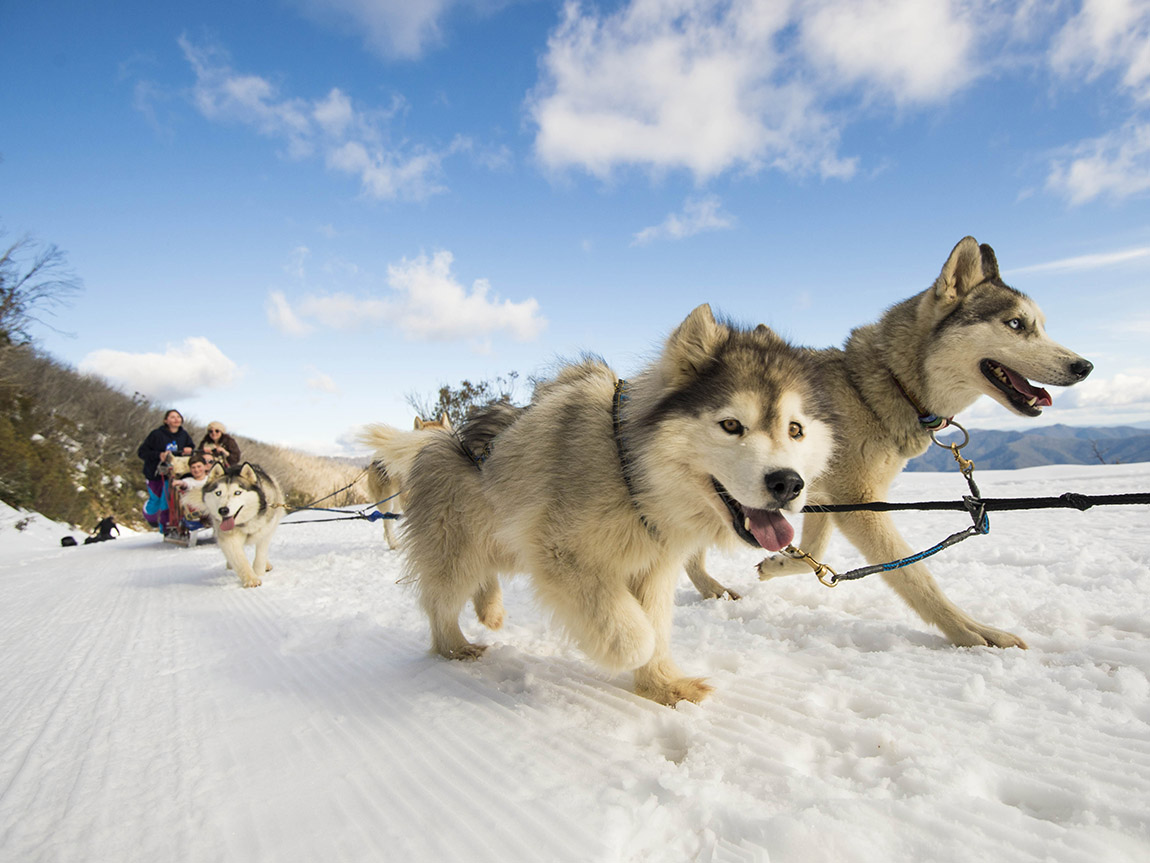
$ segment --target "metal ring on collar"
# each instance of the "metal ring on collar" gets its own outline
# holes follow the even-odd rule
[[[962,442],[957,444],[950,444],[940,441],[936,436],[937,431],[942,430],[931,430],[930,435],[931,439],[934,444],[947,449],[952,449],[952,447],[956,447],[960,449],[969,443],[969,435],[966,429],[958,422],[952,420],[948,423],[948,427],[958,428],[962,433],[963,437]]]

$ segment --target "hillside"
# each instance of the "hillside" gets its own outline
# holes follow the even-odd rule
[[[1020,432],[970,429],[970,442],[961,450],[964,456],[975,461],[979,469],[1015,469],[1054,464],[1120,464],[1150,461],[1150,430],[1131,426],[1111,427],[1073,427],[1057,424]],[[907,471],[946,471],[953,467],[953,457],[948,449],[933,446],[923,455],[908,462]]]
[[[30,346],[9,346],[0,353],[0,501],[89,530],[102,516],[111,515],[121,524],[142,527],[143,480],[141,463],[135,452],[148,432],[160,425],[165,409],[138,395],[130,397],[97,377],[82,375]],[[291,504],[298,505],[325,496],[354,481],[363,467],[345,461],[301,453],[235,434],[245,460],[259,464],[280,481]],[[362,480],[356,486],[324,505],[345,505],[367,502]],[[196,442],[202,437],[205,423],[186,416],[185,426]]]

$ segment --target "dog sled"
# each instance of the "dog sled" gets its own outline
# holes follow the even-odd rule
[[[169,469],[166,474],[159,509],[167,512],[166,523],[161,519],[163,541],[185,547],[194,547],[197,543],[213,538],[209,522],[200,514],[189,510],[183,505],[179,486],[182,480],[189,478],[176,464],[176,470]],[[173,462],[179,462],[177,457]]]
[[[177,487],[179,480],[170,480],[165,483],[164,491],[167,503],[168,521],[163,526],[163,541],[185,547],[194,547],[199,542],[211,539],[213,535],[208,521],[199,514],[185,510],[181,502],[180,491]]]

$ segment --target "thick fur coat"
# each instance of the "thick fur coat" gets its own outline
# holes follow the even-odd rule
[[[792,536],[782,511],[797,513],[805,499],[805,484],[820,473],[832,450],[831,418],[809,357],[764,327],[749,332],[715,321],[708,306],[699,306],[669,338],[658,360],[625,387],[605,363],[594,358],[563,368],[554,379],[540,385],[526,410],[498,404],[468,423],[457,438],[437,434],[421,450],[410,473],[405,541],[409,569],[430,622],[433,649],[447,658],[477,658],[485,648],[466,639],[458,620],[469,598],[481,623],[495,630],[504,623],[499,574],[528,573],[541,600],[589,657],[612,671],[632,670],[637,693],[665,704],[703,698],[710,689],[701,679],[684,676],[670,655],[673,588],[685,557],[704,546],[742,541],[778,551]]]

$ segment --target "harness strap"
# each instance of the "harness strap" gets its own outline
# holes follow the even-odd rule
[[[627,450],[625,438],[622,432],[623,423],[621,415],[621,404],[628,399],[626,392],[627,381],[620,378],[615,383],[612,405],[612,428],[623,479],[630,499],[638,514],[640,520],[652,536],[658,536],[656,528],[647,519],[640,509],[636,497],[631,474],[631,461]]]

